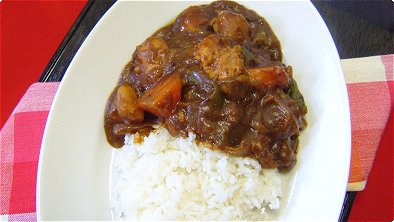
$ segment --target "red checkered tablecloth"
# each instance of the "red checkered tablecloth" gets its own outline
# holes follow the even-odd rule
[[[0,153],[0,181],[1,185],[0,194],[1,219],[11,221],[36,221],[36,184],[38,160],[42,137],[49,110],[58,87],[60,83],[36,83],[29,88],[1,130],[0,137],[1,148]],[[394,98],[393,93],[393,63],[394,55],[385,55],[364,58],[341,60],[346,79],[350,102],[352,129],[352,158],[348,190],[357,191],[363,190],[367,181],[378,146],[388,118],[391,111]]]

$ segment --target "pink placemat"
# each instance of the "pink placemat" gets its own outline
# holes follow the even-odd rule
[[[37,168],[41,143],[46,121],[53,99],[60,83],[34,83],[27,91],[1,130],[0,137],[1,146],[0,155],[0,180],[1,186],[0,195],[1,219],[11,221],[36,221],[36,190]],[[341,60],[346,79],[350,102],[352,133],[352,156],[350,174],[348,186],[348,191],[358,191],[363,190],[371,170],[373,161],[394,100],[392,84],[393,80],[393,65],[394,55],[383,55],[370,57]]]

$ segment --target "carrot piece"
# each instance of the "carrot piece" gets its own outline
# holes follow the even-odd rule
[[[249,84],[253,86],[253,87],[260,88],[263,86],[270,88],[277,87],[284,87],[288,86],[290,82],[290,78],[288,74],[286,72],[284,68],[277,66],[267,66],[269,67],[264,67],[252,68],[246,69],[246,72],[249,78]]]
[[[168,117],[172,112],[181,98],[182,81],[179,73],[174,73],[167,76],[162,79],[151,88],[142,94],[137,103],[139,107],[149,112],[158,116]]]

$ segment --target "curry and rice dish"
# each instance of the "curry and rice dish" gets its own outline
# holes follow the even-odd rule
[[[115,147],[121,147],[124,143],[124,135],[129,133],[134,134],[147,135],[152,131],[155,124],[163,124],[172,136],[186,136],[189,131],[195,133],[198,141],[206,142],[231,155],[242,156],[250,156],[257,159],[263,168],[290,169],[296,161],[297,142],[300,131],[305,128],[304,116],[307,110],[296,83],[292,76],[292,69],[281,62],[282,58],[280,44],[267,22],[254,12],[232,2],[218,2],[204,6],[192,6],[181,13],[174,22],[159,30],[138,46],[133,55],[132,61],[125,67],[118,85],[108,101],[105,117],[105,128],[108,141]]]
[[[192,6],[180,13],[173,22],[157,31],[136,48],[131,60],[123,70],[119,81],[108,100],[105,112],[105,130],[108,142],[115,148],[131,146],[138,151],[126,151],[140,153],[131,161],[138,166],[136,158],[143,156],[147,152],[168,152],[158,147],[156,151],[137,150],[154,140],[165,147],[173,145],[186,156],[190,152],[196,152],[200,155],[219,155],[212,164],[216,165],[225,160],[225,166],[243,167],[254,160],[257,164],[251,164],[249,171],[258,169],[257,176],[261,169],[287,171],[295,165],[299,134],[306,126],[305,115],[307,111],[303,98],[292,75],[292,68],[283,64],[280,43],[265,19],[253,11],[231,1],[217,1],[207,5]],[[267,201],[262,197],[259,204],[251,204],[260,211],[268,204],[275,210],[274,201]],[[200,156],[202,171],[195,174],[197,178],[208,171],[204,165],[204,156]],[[180,148],[179,141],[188,144],[192,139],[194,147]],[[198,166],[189,169],[185,166],[187,173],[192,175]],[[234,177],[243,177],[238,171],[233,169]],[[163,134],[172,137],[163,142]],[[171,219],[188,219],[185,215]],[[237,215],[241,217],[258,218]],[[267,180],[261,184],[268,184]]]

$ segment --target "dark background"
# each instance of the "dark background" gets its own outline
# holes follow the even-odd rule
[[[338,0],[334,1],[311,1],[322,16],[328,27],[336,45],[341,59],[361,57],[386,54],[393,54],[393,48],[394,8],[394,3],[389,0],[377,0],[373,1],[353,0]]]

